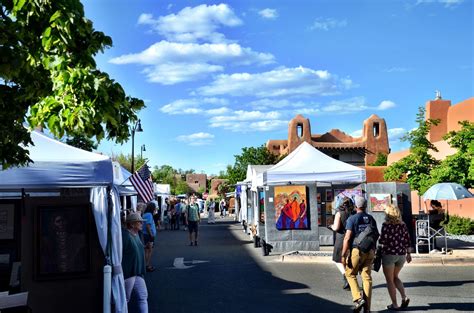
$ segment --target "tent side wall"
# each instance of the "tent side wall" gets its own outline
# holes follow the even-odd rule
[[[317,189],[315,184],[307,185],[309,220],[309,225],[310,229],[304,230],[278,230],[275,226],[277,218],[274,203],[274,186],[268,186],[265,192],[265,241],[273,246],[273,252],[279,253],[293,251],[318,251],[320,246],[318,220],[317,201]]]

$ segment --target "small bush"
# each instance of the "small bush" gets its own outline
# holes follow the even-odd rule
[[[449,221],[446,226],[446,230],[449,234],[458,235],[470,235],[474,234],[474,221],[469,218],[460,217],[455,215],[453,216],[449,216]]]

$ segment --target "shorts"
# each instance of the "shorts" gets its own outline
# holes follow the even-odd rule
[[[197,235],[198,231],[198,222],[196,221],[188,221],[188,229],[189,233],[193,233],[194,231]]]
[[[143,236],[145,248],[147,248],[147,246],[152,247],[153,247],[154,241],[152,241],[152,237],[154,239],[153,237],[147,234],[143,234]]]
[[[403,267],[404,263],[405,263],[406,257],[405,255],[383,255],[382,258],[382,265],[385,266],[390,266],[388,267],[394,266],[399,267]]]

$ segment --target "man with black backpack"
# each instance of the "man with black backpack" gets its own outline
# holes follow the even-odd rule
[[[365,312],[370,312],[370,308],[372,288],[372,283],[371,270],[375,255],[376,244],[379,236],[375,219],[366,212],[366,201],[364,197],[355,196],[356,214],[351,216],[346,223],[346,232],[343,245],[341,262],[346,268],[345,274],[349,283],[354,303],[354,312],[360,312],[363,307]],[[362,295],[357,281],[357,276],[359,272],[361,273],[363,289]]]

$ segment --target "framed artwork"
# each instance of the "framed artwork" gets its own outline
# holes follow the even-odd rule
[[[259,191],[258,194],[259,212],[259,222],[263,224],[265,223],[264,206],[264,193],[263,191]]]
[[[39,206],[36,210],[35,220],[36,232],[35,267],[35,279],[39,280],[65,278],[83,276],[89,273],[91,265],[90,254],[89,227],[91,223],[90,206],[86,205],[70,206]]]
[[[275,197],[274,202],[276,213],[276,227],[278,230],[301,229],[309,229],[308,220],[308,208],[307,201],[306,186],[297,186],[291,185],[289,186],[279,186],[275,187]]]
[[[8,203],[10,204],[0,204],[0,240],[7,240],[14,239],[14,208],[15,208],[14,204]]]
[[[326,190],[326,202],[332,202],[333,200],[333,191],[331,190]]]
[[[327,202],[326,205],[325,210],[326,208],[326,214],[332,214],[332,207],[333,209],[332,204],[331,202]]]
[[[355,202],[355,196],[362,196],[362,190],[360,189],[336,189],[335,191],[334,208],[337,209],[342,202],[343,198],[346,197],[351,199],[354,204]]]
[[[327,215],[326,218],[326,226],[330,226],[330,225],[334,224],[334,216],[332,215]]]
[[[390,204],[391,202],[391,194],[370,194],[369,200],[371,209],[375,212],[380,211],[378,212],[384,211],[383,206],[385,204]]]

